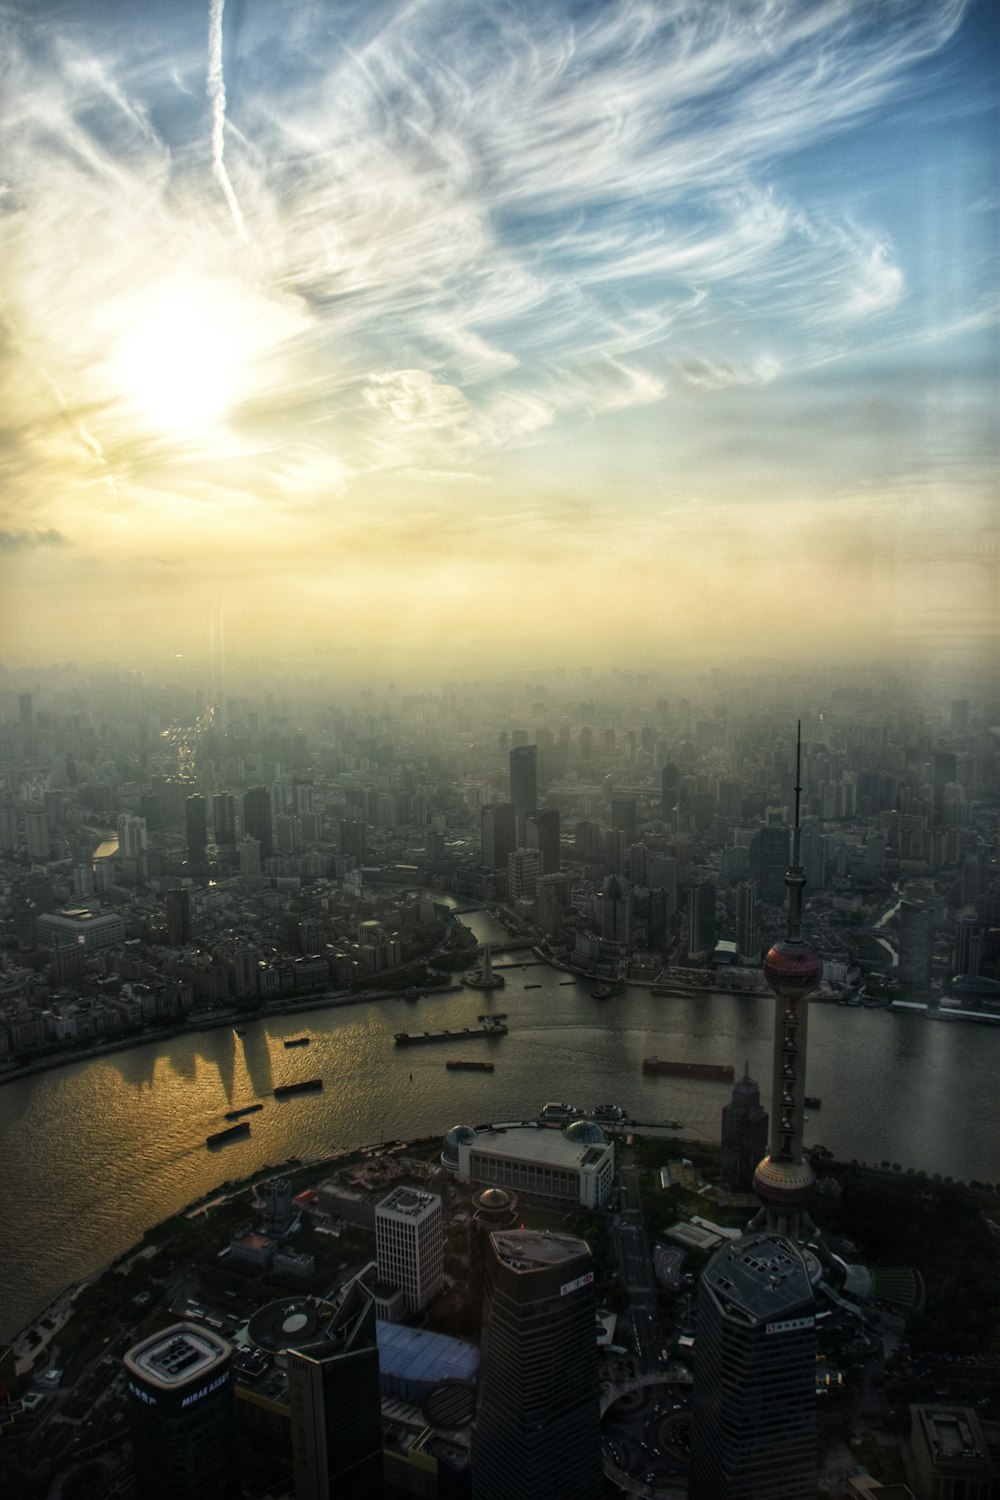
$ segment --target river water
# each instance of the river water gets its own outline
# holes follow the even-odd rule
[[[591,986],[545,967],[517,963],[501,991],[369,1003],[247,1022],[243,1038],[226,1029],[194,1033],[52,1070],[0,1086],[0,1339],[8,1339],[64,1287],[123,1252],[150,1226],[223,1181],[293,1157],[324,1157],[377,1140],[437,1135],[455,1123],[533,1117],[548,1100],[565,1100],[586,1109],[601,1101],[619,1104],[640,1122],[679,1118],[682,1136],[717,1141],[727,1084],[643,1075],[641,1059],[649,1055],[749,1066],[769,1104],[773,1000],[720,994],[656,998],[636,987],[604,1003],[591,999]],[[1000,1029],[818,1003],[811,1007],[807,1090],[823,1102],[807,1121],[806,1143],[823,1143],[839,1157],[895,1162],[963,1180],[1000,1181],[1000,1098],[994,1085],[1000,1060]],[[468,1025],[486,1008],[508,1012],[509,1036],[401,1050],[394,1045],[393,1032]],[[251,1117],[252,1135],[213,1152],[204,1145],[206,1134],[223,1126],[225,1112],[259,1098],[266,1107]],[[274,1100],[274,1085],[316,1075],[324,1078],[323,1092]],[[452,1055],[493,1059],[493,1074],[447,1071],[444,1060]],[[484,912],[462,917],[481,941],[503,941],[504,933]],[[285,1050],[283,1038],[309,1033],[311,1046]]]

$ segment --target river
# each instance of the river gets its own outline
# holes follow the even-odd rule
[[[0,1339],[8,1339],[65,1286],[119,1255],[150,1226],[223,1181],[290,1158],[326,1157],[380,1139],[439,1134],[455,1123],[533,1117],[546,1100],[620,1104],[638,1121],[679,1118],[682,1136],[718,1141],[726,1084],[643,1075],[642,1058],[649,1054],[749,1066],[768,1105],[773,1000],[716,993],[658,998],[635,986],[609,1001],[593,1001],[590,985],[543,966],[521,967],[519,960],[501,991],[369,1003],[247,1022],[243,1038],[226,1029],[196,1032],[51,1070],[0,1086],[0,1206],[3,1252],[0,1258]],[[807,1121],[806,1144],[823,1143],[839,1157],[891,1161],[963,1180],[1000,1181],[1000,1101],[994,1083],[1000,1061],[1000,1029],[817,1003],[811,1007],[807,1087],[823,1104]],[[510,1032],[505,1038],[407,1049],[394,1047],[393,1032],[468,1025],[485,1008],[508,1012]],[[247,1138],[210,1152],[204,1137],[224,1124],[224,1113],[257,1099],[266,1101]],[[275,1083],[322,1075],[323,1092],[274,1100]],[[443,1063],[452,1055],[492,1058],[493,1074],[447,1071]],[[504,934],[484,912],[462,917],[482,941],[502,941]],[[305,1033],[311,1046],[285,1050],[283,1039]]]

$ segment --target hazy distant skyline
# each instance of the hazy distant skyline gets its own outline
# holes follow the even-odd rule
[[[609,661],[722,650],[922,648],[953,636],[994,649],[1000,605],[998,533],[997,8],[958,0],[699,0],[695,3],[280,4],[249,0],[149,7],[134,0],[0,1],[4,62],[0,179],[3,660],[152,660],[208,654],[210,611],[222,611],[232,660],[349,651],[360,664],[406,673],[408,662]]]

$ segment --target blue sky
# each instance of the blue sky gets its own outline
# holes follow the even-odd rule
[[[370,660],[462,651],[484,663],[669,650],[727,651],[794,637],[804,649],[921,648],[944,634],[993,649],[999,582],[986,561],[997,518],[997,7],[955,0],[653,0],[620,4],[266,3],[262,2],[3,4],[2,237],[3,551],[13,657],[50,656],[85,607],[94,655],[200,649],[207,611],[223,606],[246,650],[286,650],[328,631]],[[795,611],[820,566],[839,605],[804,628]],[[969,551],[958,570],[937,555],[940,535]],[[625,610],[602,617],[610,569]],[[488,621],[482,599],[517,601]]]

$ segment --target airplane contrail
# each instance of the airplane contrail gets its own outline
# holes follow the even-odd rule
[[[238,232],[244,234],[244,219],[224,162],[224,147],[226,120],[226,99],[223,66],[223,14],[225,0],[210,0],[207,91],[212,111],[212,132],[211,139],[213,172],[222,189]]]

